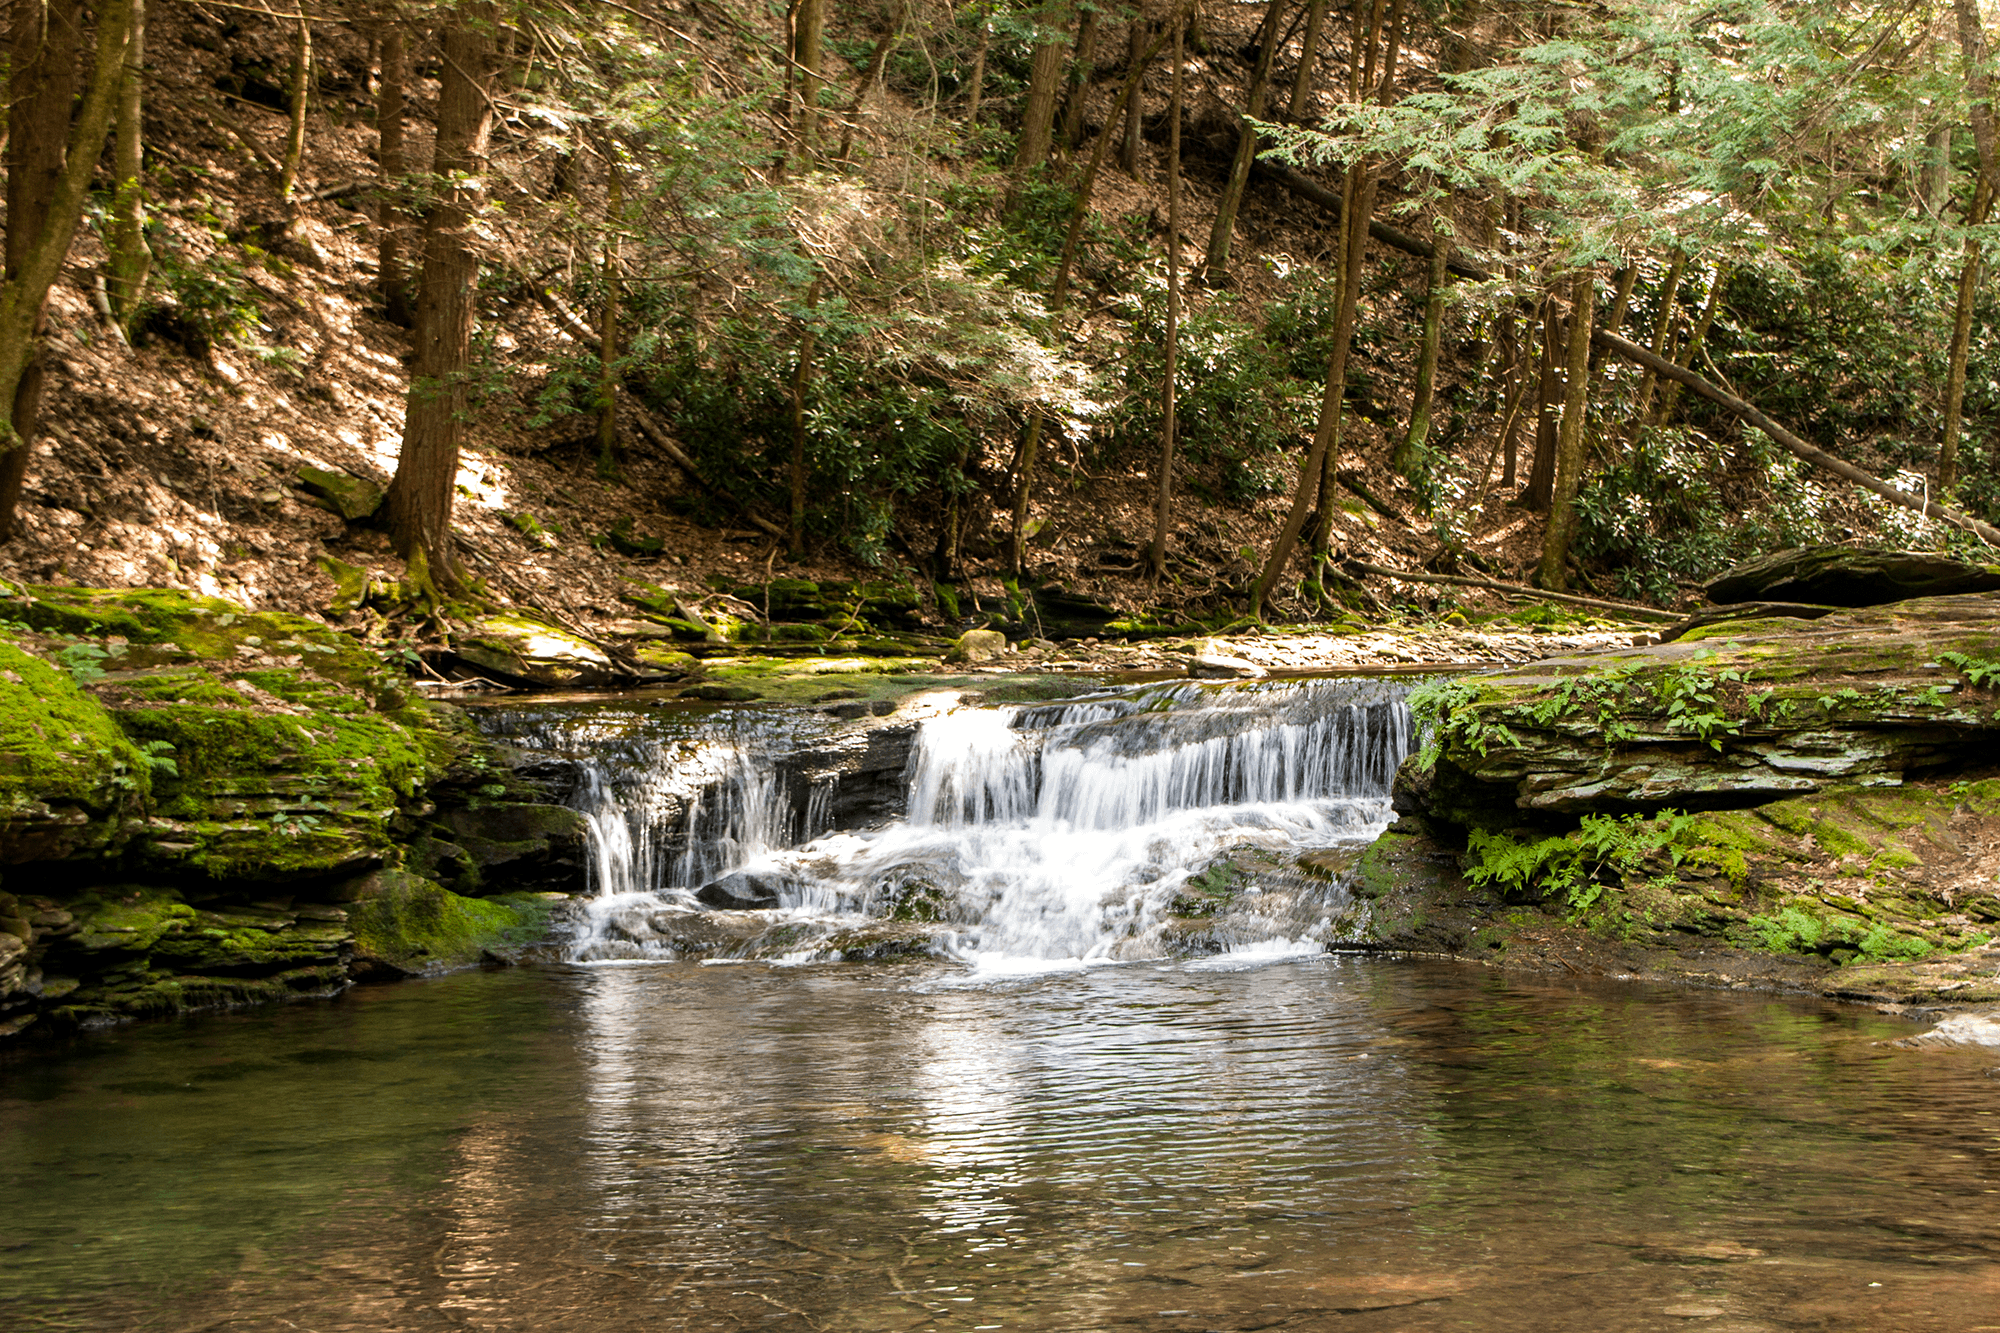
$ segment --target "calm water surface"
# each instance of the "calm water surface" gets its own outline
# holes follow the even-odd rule
[[[0,1057],[0,1328],[202,1331],[505,1330],[2000,1329],[2000,1088],[1994,1056],[1877,1046],[1914,1027],[1817,1002],[1522,980],[1464,968],[1333,957],[1242,969],[1143,963],[973,986],[946,968],[614,966],[487,973],[357,992],[325,1005],[141,1026]]]

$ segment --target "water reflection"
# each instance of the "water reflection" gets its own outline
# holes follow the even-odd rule
[[[481,975],[369,993],[329,1006],[103,1034],[58,1062],[12,1053],[0,1070],[0,1282],[31,1328],[429,1329],[1105,1329],[1972,1329],[2000,1325],[2000,1103],[1984,1057],[1877,1046],[1909,1027],[1815,1002],[1510,980],[1475,970],[1325,957],[1235,972],[1146,963],[968,988],[935,969],[631,967]]]

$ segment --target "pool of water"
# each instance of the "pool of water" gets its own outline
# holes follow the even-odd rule
[[[8,1329],[282,1330],[569,1330],[1936,1329],[2000,1328],[2000,1057],[1885,1047],[1915,1026],[1816,1001],[1527,979],[1451,965],[1334,956],[1273,962],[1137,963],[976,984],[956,967],[606,965],[491,972],[354,992],[335,1002],[132,1027],[0,1054],[0,1321]]]

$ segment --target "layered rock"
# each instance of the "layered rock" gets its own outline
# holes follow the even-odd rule
[[[451,708],[410,697],[402,672],[353,639],[314,621],[172,592],[28,588],[0,603],[0,815],[0,1034],[46,1019],[57,1025],[329,992],[358,975],[411,972],[476,961],[540,932],[551,909],[537,893],[560,892],[578,882],[584,830],[574,812],[554,806]],[[455,861],[448,875],[406,868],[412,847],[448,846]]]

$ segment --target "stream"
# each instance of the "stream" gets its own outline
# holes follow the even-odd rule
[[[593,825],[593,884],[559,962],[353,990],[334,1001],[153,1022],[0,1053],[0,1328],[253,1333],[355,1330],[1161,1330],[1969,1330],[2000,1327],[2000,1090],[1993,1052],[1893,1048],[1922,1025],[1818,1000],[1516,975],[1467,965],[1342,953],[1346,866],[1387,819],[1389,778],[1413,740],[1400,681],[1347,680],[1128,688],[1065,701],[968,708],[936,695],[858,725],[797,709],[679,710],[636,699],[492,710],[484,724],[562,780]]]

